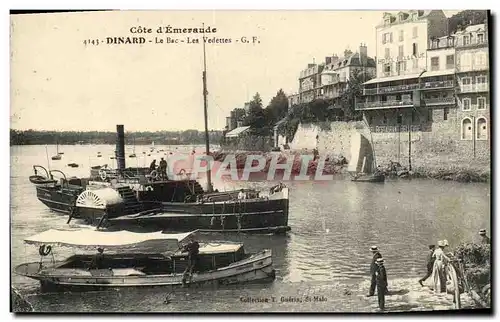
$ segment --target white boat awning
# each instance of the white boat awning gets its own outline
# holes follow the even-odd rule
[[[127,231],[100,231],[92,229],[66,230],[51,229],[46,231],[25,239],[26,244],[43,245],[52,245],[92,249],[99,247],[106,248],[118,248],[137,245],[149,241],[164,241],[172,246],[173,250],[178,249],[180,243],[190,237],[195,235],[196,231],[174,234],[165,234],[161,232],[145,233],[138,233]]]
[[[248,130],[251,127],[249,126],[244,126],[242,127],[238,127],[229,132],[224,136],[228,137],[237,137]]]

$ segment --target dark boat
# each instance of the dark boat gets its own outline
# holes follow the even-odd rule
[[[75,163],[70,163],[66,165],[69,165],[67,166],[74,168],[79,167],[79,165]]]
[[[200,285],[223,285],[259,282],[272,282],[275,278],[271,250],[263,250],[254,254],[246,254],[242,243],[199,243],[199,253],[196,267],[191,274],[187,271],[188,255],[184,247],[195,239],[196,231],[178,234],[166,234],[161,232],[147,233],[135,233],[126,231],[112,232],[104,232],[87,229],[73,231],[49,230],[26,239],[25,243],[39,246],[39,252],[42,257],[40,261],[18,265],[14,270],[17,274],[40,281],[42,290],[77,289],[82,290],[123,287],[181,286]],[[94,255],[86,254],[78,254],[56,262],[53,255],[49,264],[42,259],[52,253],[52,247],[61,245],[86,250],[102,247],[104,251],[100,263],[92,262]],[[157,252],[146,251],[146,245],[162,243],[153,249]]]

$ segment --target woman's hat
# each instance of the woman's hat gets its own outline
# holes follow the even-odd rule
[[[485,235],[486,234],[486,230],[485,229],[481,229],[480,231],[479,229],[479,234],[481,235]]]
[[[438,247],[444,247],[445,246],[444,241],[441,240],[437,242]]]
[[[447,239],[443,240],[443,245],[445,246],[449,246],[449,244],[447,240],[445,240]]]
[[[372,251],[378,251],[378,247],[374,245],[375,246],[371,246],[370,249]]]

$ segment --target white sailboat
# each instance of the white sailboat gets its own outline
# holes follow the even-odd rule
[[[58,140],[56,144],[56,153],[57,153],[56,155],[51,157],[52,160],[61,160],[62,158],[62,153],[59,152],[58,144]]]
[[[372,146],[369,140],[359,132],[355,132],[351,138],[351,157],[348,166],[348,171],[353,177],[352,181],[369,182],[385,182],[385,175],[377,170],[375,159]]]

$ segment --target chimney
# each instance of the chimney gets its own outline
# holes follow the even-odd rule
[[[120,171],[125,169],[125,144],[124,129],[124,125],[117,125],[117,131],[116,152],[116,157],[118,169]]]
[[[367,52],[367,48],[366,44],[360,44],[359,51],[360,63],[362,66],[366,66],[367,64],[367,57],[368,59]]]
[[[344,52],[344,57],[345,59],[349,58],[350,55],[352,55],[352,51],[348,49],[347,48]]]
[[[325,57],[325,64],[328,65],[332,62],[332,57]]]

